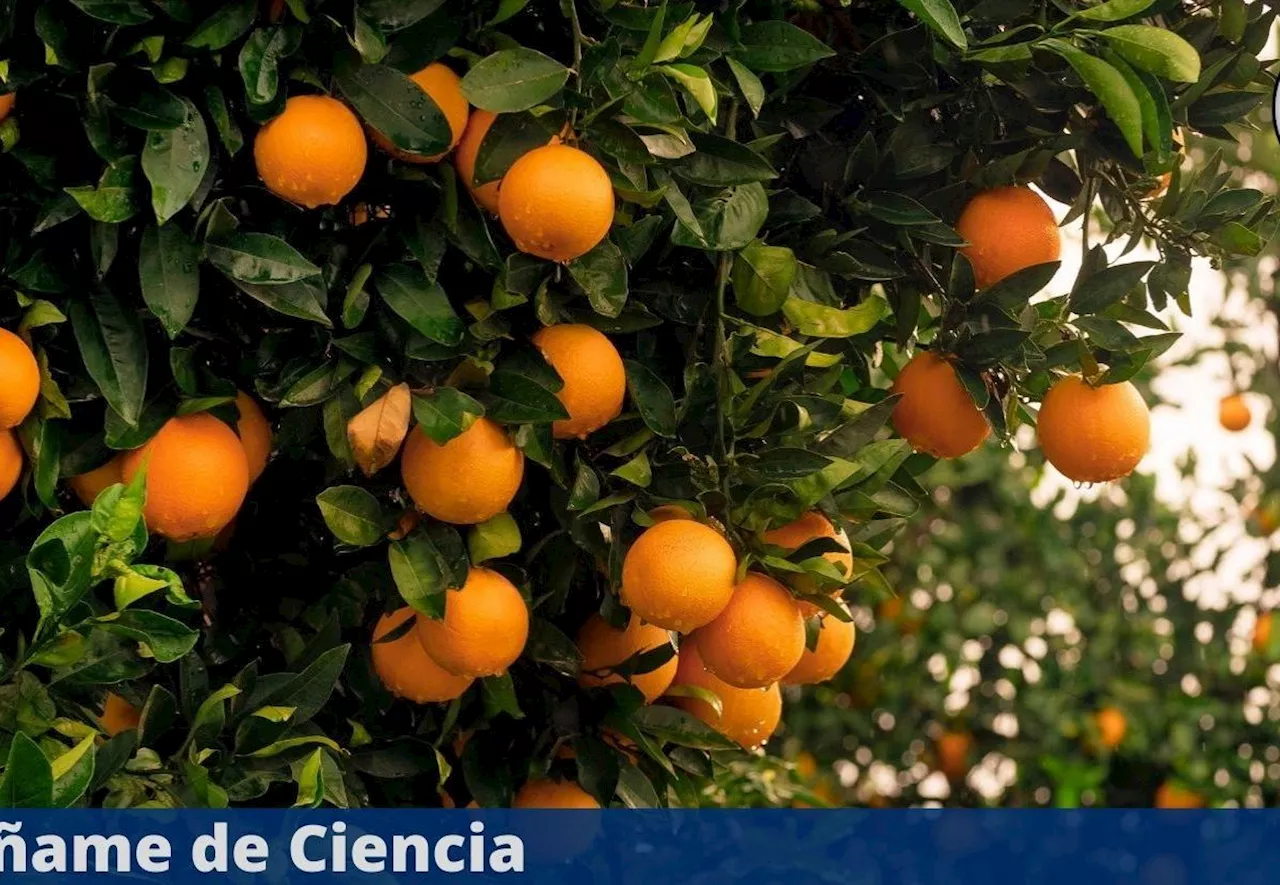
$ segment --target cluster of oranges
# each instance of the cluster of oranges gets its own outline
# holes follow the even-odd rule
[[[1081,483],[1109,482],[1129,475],[1147,452],[1150,441],[1150,411],[1132,383],[1094,384],[1077,374],[1058,379],[1043,397],[1037,424],[1038,439],[1047,460],[1068,478]],[[969,245],[962,250],[971,263],[978,288],[986,289],[1027,267],[1058,260],[1061,248],[1060,234],[1051,209],[1036,193],[1024,187],[1005,187],[979,193],[965,206],[956,228]],[[990,427],[945,354],[920,352],[901,370],[891,390],[900,397],[891,416],[895,429],[916,448],[940,458],[957,458],[977,448],[989,435]]]
[[[546,145],[529,151],[515,162],[500,181],[477,181],[475,174],[480,147],[498,115],[484,110],[472,111],[462,91],[460,78],[447,66],[436,61],[409,78],[436,104],[448,123],[451,139],[445,151],[433,155],[415,154],[397,148],[384,134],[372,130],[373,143],[398,160],[419,164],[440,162],[452,151],[461,180],[481,206],[498,217],[516,247],[522,252],[557,262],[567,262],[586,254],[604,239],[612,224],[615,206],[611,181],[604,167],[589,154],[553,135]],[[253,143],[257,170],[266,187],[280,197],[308,208],[338,204],[360,183],[369,157],[365,134],[356,115],[340,100],[325,95],[300,95],[289,98],[282,113],[262,127]]]

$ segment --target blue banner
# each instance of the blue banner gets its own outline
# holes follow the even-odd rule
[[[573,883],[753,883],[791,882],[952,883],[1032,882],[1041,885],[1260,883],[1280,879],[1280,813],[1268,811],[1166,811],[1109,809],[1085,811],[1016,810],[738,811],[210,811],[0,811],[0,882],[64,882],[67,876],[122,882],[269,881],[275,883],[386,883],[431,877],[569,885]]]

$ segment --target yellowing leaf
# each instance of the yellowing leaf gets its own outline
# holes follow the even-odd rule
[[[409,428],[412,398],[409,385],[402,383],[392,389],[349,421],[347,428],[348,439],[356,462],[367,477],[388,465],[397,455]]]

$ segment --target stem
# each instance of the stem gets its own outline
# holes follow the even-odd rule
[[[582,30],[576,6],[576,0],[567,0],[566,4],[568,9],[573,33],[574,69],[580,81],[583,50],[583,44],[586,38]]]
[[[726,432],[727,420],[725,402],[731,388],[727,378],[731,369],[726,331],[725,316],[726,294],[731,268],[731,253],[725,252],[720,255],[717,271],[716,296],[716,333],[713,365],[717,381],[717,446],[720,463],[721,492],[725,500],[724,520],[727,528],[732,532],[732,521],[727,468],[734,458]]]

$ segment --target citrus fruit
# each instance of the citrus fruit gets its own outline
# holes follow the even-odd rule
[[[1230,432],[1239,432],[1247,428],[1251,422],[1251,411],[1244,395],[1236,393],[1223,398],[1219,404],[1219,420],[1222,427]]]
[[[760,537],[765,543],[789,551],[794,551],[815,540],[826,538],[835,540],[845,550],[824,552],[822,556],[829,562],[848,580],[852,579],[853,561],[847,533],[837,529],[825,515],[818,511],[809,511],[790,523],[764,532]],[[811,594],[817,590],[813,576],[796,574],[787,578],[789,584],[800,593]],[[835,587],[831,592],[837,592],[841,588]]]
[[[673,520],[691,520],[695,519],[688,509],[678,504],[666,504],[651,508],[646,514],[653,524]]]
[[[110,738],[126,731],[135,730],[139,727],[141,716],[141,711],[115,692],[109,692],[106,696],[102,713],[98,720],[98,725]]]
[[[98,468],[68,479],[68,484],[85,507],[92,507],[99,494],[106,489],[123,481],[123,456],[117,455]]]
[[[411,497],[420,510],[439,520],[454,524],[473,524],[483,522],[506,510],[521,485],[524,469],[524,456],[500,425],[486,418],[479,418],[470,428],[443,445],[437,444],[419,428],[410,431],[401,459],[402,478]]]
[[[1154,801],[1154,807],[1168,809],[1196,809],[1203,808],[1205,804],[1203,798],[1196,793],[1172,781],[1165,781],[1157,789]]]
[[[410,628],[402,635],[390,641],[380,642],[383,637],[395,631],[416,614],[413,608],[405,606],[380,618],[373,631],[372,660],[375,673],[384,686],[394,695],[420,704],[449,701],[461,696],[472,683],[474,679],[451,674],[434,662],[425,652],[414,628]]]
[[[821,683],[833,678],[849,659],[855,646],[856,630],[852,621],[847,622],[828,614],[821,617],[816,646],[811,650],[806,648],[800,660],[782,680],[785,684],[804,685]]]
[[[8,330],[0,328],[0,429],[9,429],[17,426],[23,422],[34,406],[39,396],[40,384],[40,370],[34,355],[24,340]]]
[[[445,151],[432,155],[415,154],[397,148],[388,138],[375,130],[371,132],[372,139],[381,148],[398,159],[411,163],[422,164],[437,162],[458,144],[467,126],[470,107],[461,90],[461,80],[453,70],[440,62],[434,62],[410,76],[411,80],[428,95],[444,115],[450,130],[450,142]]]
[[[1269,650],[1272,632],[1272,613],[1264,612],[1258,615],[1256,620],[1251,642],[1253,650],[1257,653],[1264,653]],[[0,488],[3,488],[2,482]]]
[[[354,113],[343,103],[331,97],[320,95],[302,95],[289,98],[283,111],[260,129],[254,140],[254,156],[258,173],[269,190],[281,197],[310,209],[339,203],[361,180],[367,160],[367,146],[363,129]]]
[[[1037,193],[1025,187],[1010,186],[984,191],[973,197],[964,208],[955,229],[969,243],[961,251],[972,263],[976,286],[983,290],[1028,267],[1058,260],[1061,250],[1061,235],[1051,208]]]
[[[946,731],[936,740],[935,747],[939,769],[952,781],[959,781],[969,772],[969,756],[972,740],[968,733],[957,731]]]
[[[537,148],[525,154],[512,165],[503,179],[499,195],[499,218],[519,251],[556,262],[568,262],[590,251],[608,235],[614,213],[614,194],[607,172],[593,157],[578,149],[559,143]]]
[[[894,407],[891,417],[894,429],[916,449],[939,458],[957,458],[977,448],[990,434],[990,426],[948,360],[932,352],[922,351],[912,358],[896,377],[891,392],[902,395]]]
[[[1114,750],[1122,743],[1127,731],[1127,720],[1123,712],[1114,706],[1107,706],[1097,711],[1094,716],[1094,723],[1097,730],[1100,744],[1105,748]]]
[[[24,461],[23,451],[14,432],[9,430],[0,430],[0,499],[7,497],[17,483],[20,477]]]
[[[255,483],[264,471],[273,446],[273,437],[271,427],[261,408],[255,400],[244,392],[238,392],[235,401],[239,414],[236,430],[245,450],[250,474],[250,483]]]
[[[695,635],[704,665],[716,677],[737,688],[762,688],[779,681],[798,664],[805,651],[805,629],[802,615],[791,594],[778,582],[763,574],[749,571],[736,586],[729,602],[716,618],[696,631]]]
[[[637,655],[672,644],[668,631],[656,626],[642,623],[638,617],[633,616],[624,630],[615,629],[601,615],[593,614],[584,624],[577,636],[577,646],[582,658],[578,681],[584,688],[624,682],[629,682],[642,692],[647,703],[651,703],[666,691],[675,675],[678,660],[675,655],[657,668],[645,673],[634,673],[626,677],[616,672],[605,672]]]
[[[687,638],[681,645],[679,662],[673,686],[691,686],[714,693],[721,702],[721,710],[718,714],[714,707],[703,699],[691,696],[671,697],[672,703],[699,719],[726,737],[750,751],[764,745],[777,728],[781,717],[782,704],[781,691],[776,684],[763,689],[756,688],[748,689],[736,688],[718,678],[706,669],[694,638]]]
[[[563,324],[541,328],[531,340],[563,381],[563,387],[556,395],[570,417],[553,422],[553,434],[557,439],[583,438],[602,427],[621,413],[626,390],[626,378],[624,364],[617,350],[607,336],[590,326],[579,324]]]
[[[477,109],[472,111],[464,133],[454,152],[454,158],[459,176],[478,204],[492,214],[497,215],[499,210],[501,179],[477,184],[475,174],[480,148],[486,135],[498,116],[494,112]],[[559,144],[559,136],[550,136],[548,144]]]
[[[658,523],[644,531],[630,548],[623,562],[621,597],[624,604],[645,621],[669,630],[688,632],[712,621],[728,604],[733,594],[737,564],[736,555],[727,540],[712,528],[691,520],[671,520]]]
[[[920,616],[908,613],[903,598],[894,596],[884,600],[878,605],[876,611],[877,619],[884,622],[893,624],[901,634],[910,636],[918,633],[923,625],[923,620]]]
[[[542,809],[600,809],[599,803],[578,785],[568,781],[558,781],[547,778],[536,778],[528,781],[516,794],[513,803],[513,808]]]
[[[472,567],[462,588],[446,593],[445,614],[441,620],[418,616],[416,628],[419,641],[430,657],[448,672],[465,677],[481,677],[503,674],[524,650],[529,630],[529,613],[527,605],[517,588],[499,573],[485,568]]]
[[[121,473],[125,482],[130,482],[145,463],[147,470],[144,516],[148,529],[172,541],[187,541],[215,536],[234,519],[247,493],[249,482],[248,461],[241,441],[230,427],[207,412],[171,418],[154,437],[142,447],[124,455]]]
[[[0,96],[0,122],[6,119],[12,111],[16,102],[16,92],[10,92]]]
[[[1045,395],[1039,414],[1037,430],[1041,448],[1048,461],[1066,477],[1077,482],[1107,482],[1127,476],[1136,467],[1148,450],[1150,439],[1150,417],[1148,408],[1135,387],[1129,382],[1097,386],[1088,385],[1079,375],[1071,375],[1058,380]]]

